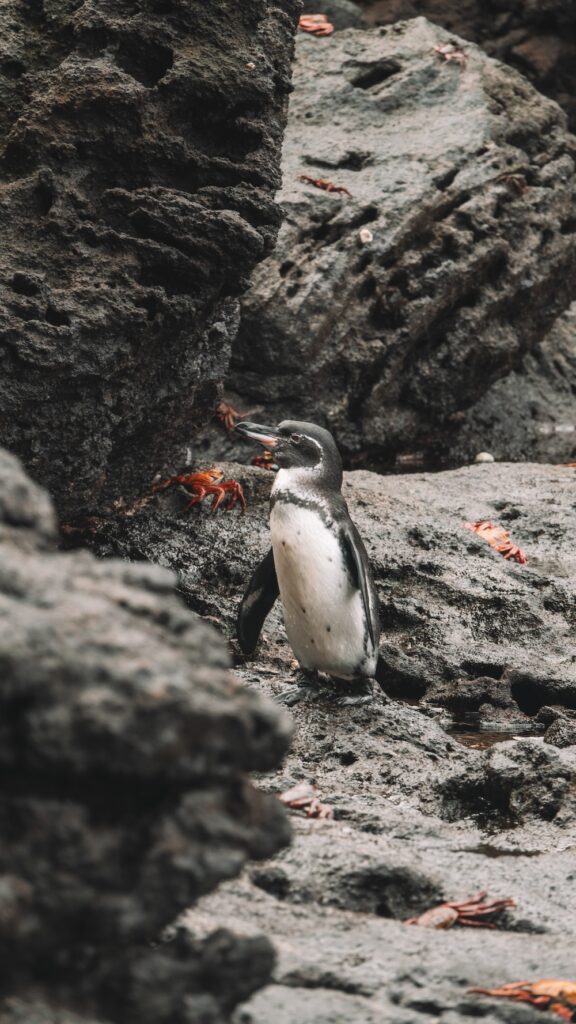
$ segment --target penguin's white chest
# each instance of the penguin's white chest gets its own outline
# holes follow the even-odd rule
[[[372,675],[375,667],[374,654],[369,645],[361,593],[351,584],[336,531],[329,528],[316,511],[287,502],[279,501],[274,505],[270,520],[273,552],[288,639],[297,658],[303,667],[323,671],[342,678],[351,678],[361,675]]]

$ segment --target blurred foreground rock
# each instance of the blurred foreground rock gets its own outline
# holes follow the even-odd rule
[[[518,73],[491,60],[473,45],[461,41],[464,64],[444,61],[434,48],[448,44],[449,35],[421,18],[380,30],[340,32],[326,40],[302,38],[298,42],[295,87],[283,156],[284,185],[280,197],[286,216],[274,253],[257,268],[244,301],[241,328],[234,349],[228,385],[242,396],[245,407],[260,406],[262,416],[276,421],[293,414],[329,424],[348,458],[377,463],[418,448],[430,453],[447,449],[463,413],[540,342],[576,291],[576,236],[574,232],[575,146],[559,107],[537,93]],[[324,191],[299,179],[301,175],[331,180],[352,195]]]
[[[268,856],[289,840],[284,811],[276,800],[253,789],[245,772],[272,768],[287,749],[289,724],[271,703],[240,689],[229,669],[229,655],[214,629],[191,614],[174,594],[174,575],[158,566],[97,561],[88,553],[63,554],[53,551],[57,527],[47,494],[31,483],[14,458],[0,451],[0,830],[0,938],[2,1023],[68,1021],[67,1011],[117,1024],[222,1024],[236,1003],[266,981],[273,963],[272,947],[264,937],[244,941],[220,929],[199,942],[182,935],[165,947],[151,945],[179,912],[222,880],[237,874],[247,858]]]
[[[0,10],[0,226],[3,241],[0,263],[0,439],[50,491],[59,508],[69,512],[141,493],[164,459],[181,450],[186,438],[213,415],[237,326],[239,296],[255,264],[272,248],[281,216],[273,195],[280,182],[279,157],[287,106],[298,0],[234,0],[132,3],[128,0],[32,3],[6,0]]]

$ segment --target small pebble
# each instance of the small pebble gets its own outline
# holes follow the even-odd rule
[[[256,66],[255,62],[250,62],[245,65],[245,66],[247,70],[251,71],[255,70]]]
[[[495,460],[493,455],[488,452],[483,451],[478,453],[475,457],[474,462],[477,463],[493,463]]]
[[[373,233],[367,228],[361,228],[359,232],[359,239],[362,245],[368,244],[373,241]]]

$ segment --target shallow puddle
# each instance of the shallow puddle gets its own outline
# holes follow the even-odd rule
[[[542,734],[545,726],[529,719],[513,722],[492,722],[488,720],[481,720],[475,712],[468,715],[460,715],[454,719],[451,725],[445,726],[445,730],[455,740],[465,746],[476,749],[485,749],[497,744],[508,740],[525,736],[537,736]]]

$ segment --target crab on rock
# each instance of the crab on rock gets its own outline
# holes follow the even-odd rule
[[[193,496],[187,505],[185,511],[189,511],[194,505],[199,504],[207,495],[213,495],[211,507],[211,512],[215,513],[226,497],[228,498],[225,508],[226,511],[231,510],[238,502],[243,512],[246,507],[246,500],[241,486],[236,480],[224,480],[224,472],[216,467],[204,471],[188,474],[182,474],[171,477],[164,481],[153,485],[153,493],[161,492],[173,486],[180,485]]]
[[[508,907],[515,907],[516,903],[512,898],[506,898],[484,902],[487,892],[482,890],[475,896],[460,902],[454,901],[441,904],[426,911],[417,917],[406,920],[405,924],[416,925],[436,929],[449,929],[455,924],[489,928],[496,928],[495,924],[485,919],[499,913]]]
[[[543,1010],[549,1010],[564,1020],[571,1021],[575,1020],[576,1006],[576,981],[557,979],[543,979],[534,982],[524,981],[509,983],[493,989],[478,987],[472,988],[468,991],[498,997],[508,998],[521,1002],[525,1002]]]
[[[232,431],[236,423],[244,414],[240,414],[234,407],[224,400],[220,400],[217,405],[215,414],[217,419],[221,422],[227,431]]]

